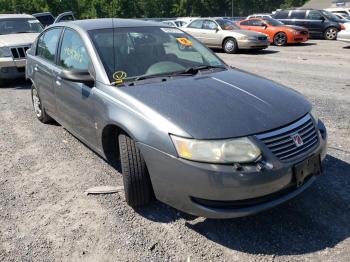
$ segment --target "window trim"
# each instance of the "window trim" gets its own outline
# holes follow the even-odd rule
[[[68,30],[72,31],[78,35],[82,41],[87,52],[88,57],[89,61],[88,68],[87,70],[91,73],[89,74],[93,74],[95,71],[92,61],[91,56],[89,53],[88,48],[87,48],[85,43],[83,40],[83,39],[78,31],[70,27],[64,27],[64,29],[63,29],[59,40],[59,44],[57,50],[57,54],[55,63],[58,68],[72,72],[73,71],[78,71],[77,69],[73,69],[75,70],[65,68],[61,65],[59,64],[59,60],[61,53],[62,45],[64,37],[64,33]],[[94,72],[91,72],[92,71]]]
[[[63,30],[64,32],[64,27],[60,26],[55,26],[47,29],[40,33],[40,34],[37,38],[36,42],[35,57],[39,58],[47,62],[55,65],[57,60],[58,54],[58,49],[60,45],[60,41],[62,36]],[[48,32],[55,29],[60,29],[61,31],[58,39],[56,48],[55,53],[55,57],[54,61],[51,61],[42,56],[39,56],[38,53],[39,44],[40,38],[46,34]]]

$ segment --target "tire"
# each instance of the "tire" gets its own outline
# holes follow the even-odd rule
[[[274,45],[279,46],[283,46],[287,45],[288,39],[287,40],[287,35],[285,34],[286,33],[281,32],[277,33],[274,37],[274,40],[273,41]]]
[[[324,38],[327,40],[336,40],[338,31],[338,29],[334,27],[329,27],[331,28],[327,28],[324,33]]]
[[[237,41],[233,38],[227,38],[223,43],[223,48],[225,52],[225,53],[232,54],[236,53],[238,50],[238,46]]]
[[[34,111],[36,116],[38,120],[45,124],[51,122],[52,120],[52,118],[46,113],[45,109],[42,104],[40,96],[38,90],[34,87],[36,86],[32,85],[31,92],[32,102]]]
[[[140,151],[137,147],[135,141],[126,135],[120,134],[118,137],[119,145],[121,166],[123,178],[125,197],[127,204],[134,208],[138,207],[145,206],[150,203],[154,199],[154,195],[149,175],[147,169],[146,164],[142,156]]]

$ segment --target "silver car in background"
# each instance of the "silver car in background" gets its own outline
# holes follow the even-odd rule
[[[26,60],[26,52],[39,34],[43,29],[41,23],[34,17],[30,15],[18,14],[2,14],[0,17],[0,80],[5,79],[13,79],[19,77],[24,76]]]
[[[270,45],[268,36],[264,34],[241,29],[240,27],[230,20],[226,19],[218,18],[217,19],[211,18],[201,18],[193,21],[181,29],[192,35],[209,47],[214,48],[222,48],[227,53],[231,54],[236,52],[241,49],[250,49],[261,50],[265,49]]]
[[[337,40],[339,41],[348,42],[350,43],[350,23],[346,23],[344,24],[345,30],[340,31],[337,36]]]

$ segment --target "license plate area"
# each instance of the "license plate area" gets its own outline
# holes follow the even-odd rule
[[[296,182],[297,187],[299,187],[303,184],[305,179],[310,176],[313,175],[321,175],[322,171],[321,159],[320,155],[315,155],[299,163],[294,166],[293,171]]]

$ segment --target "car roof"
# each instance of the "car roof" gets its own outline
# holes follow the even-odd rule
[[[103,19],[94,19],[78,20],[66,22],[62,22],[54,25],[60,25],[72,27],[76,26],[86,31],[100,29],[110,28],[131,27],[149,27],[153,26],[162,27],[167,26],[163,24],[158,22],[146,21],[134,19],[123,19],[109,18],[105,18]]]
[[[20,18],[35,19],[35,17],[31,15],[25,14],[0,14],[0,19],[11,19]]]

